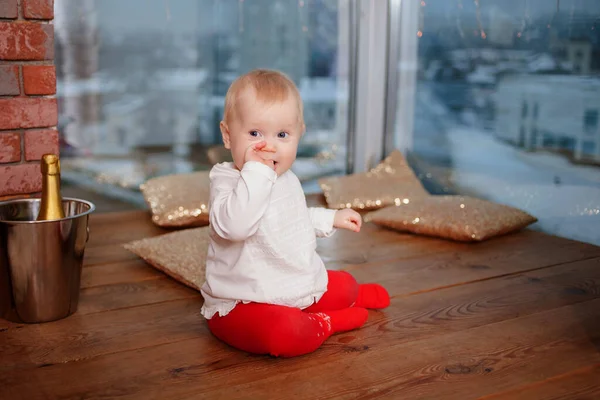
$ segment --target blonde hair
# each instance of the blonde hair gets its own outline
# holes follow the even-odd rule
[[[267,105],[285,101],[291,94],[297,102],[299,123],[303,123],[303,109],[302,102],[299,91],[293,81],[285,74],[279,71],[264,69],[255,69],[239,77],[232,83],[227,92],[225,99],[225,103],[223,121],[227,124],[235,117],[236,109],[240,96],[247,87],[253,88],[256,100]]]

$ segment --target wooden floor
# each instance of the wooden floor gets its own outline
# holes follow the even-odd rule
[[[400,234],[366,224],[361,233],[339,232],[330,239],[319,239],[319,251],[329,268],[349,270],[362,282],[372,281],[385,285],[393,297],[390,308],[372,312],[365,328],[331,337],[317,352],[291,360],[249,355],[226,346],[212,337],[199,313],[202,300],[198,293],[181,285],[152,268],[121,247],[125,242],[166,232],[153,226],[144,210],[120,213],[93,215],[83,275],[80,310],[74,315],[58,322],[35,325],[19,325],[0,320],[0,399],[105,398],[165,399],[219,398],[224,399],[356,398],[425,399],[600,399],[600,247],[526,231],[474,245]]]

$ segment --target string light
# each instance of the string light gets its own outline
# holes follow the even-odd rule
[[[420,38],[423,36],[424,26],[424,12],[423,7],[425,7],[426,3],[422,0],[420,3],[421,7],[419,9],[418,24],[417,37]]]
[[[476,7],[476,17],[480,33],[481,33],[481,37],[482,39],[486,39],[487,36],[483,28],[481,20],[481,16],[480,5],[479,0],[474,0],[474,3]]]

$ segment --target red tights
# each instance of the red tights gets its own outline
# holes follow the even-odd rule
[[[358,284],[352,275],[344,271],[328,271],[328,284],[327,291],[318,302],[303,310],[291,307],[259,303],[238,304],[230,313],[222,317],[217,314],[208,321],[208,327],[215,336],[227,344],[244,351],[257,354],[270,354],[274,356],[290,357],[302,355],[315,351],[332,334],[358,328],[366,322],[368,315],[367,309],[378,309],[387,307],[390,302],[389,293],[379,284]]]

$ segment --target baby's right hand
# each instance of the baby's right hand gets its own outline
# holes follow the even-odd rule
[[[264,159],[259,153],[263,151],[269,152],[272,151],[268,148],[266,148],[267,144],[265,140],[260,142],[252,145],[247,148],[245,155],[244,163],[251,161],[256,161],[264,164],[273,169],[275,168],[273,160],[268,159]]]

